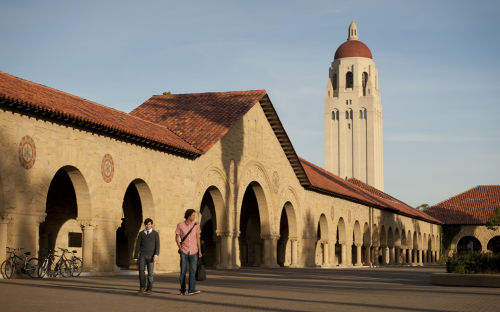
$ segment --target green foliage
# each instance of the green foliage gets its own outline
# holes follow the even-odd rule
[[[447,258],[446,265],[447,273],[466,274],[500,274],[500,253],[482,252],[458,252]]]
[[[427,209],[431,207],[427,204],[423,204],[415,208],[416,209],[421,211],[425,211]]]
[[[497,226],[500,226],[500,207],[498,207],[490,218],[489,218],[487,223],[486,224],[487,228],[490,230],[496,231],[497,230]]]
[[[163,92],[163,95],[169,95],[172,93],[169,91],[167,92]]]
[[[445,256],[449,254],[451,248],[451,244],[453,239],[461,230],[461,226],[459,225],[443,225],[438,227],[439,234],[441,238],[441,254]]]

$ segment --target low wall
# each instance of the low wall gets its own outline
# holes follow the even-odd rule
[[[431,273],[431,284],[457,286],[487,287],[491,287],[500,288],[500,274],[464,274],[442,273]]]

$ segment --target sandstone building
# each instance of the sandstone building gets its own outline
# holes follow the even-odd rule
[[[136,239],[145,218],[152,218],[163,247],[154,271],[158,273],[178,270],[179,262],[174,237],[175,225],[183,220],[184,210],[192,208],[197,211],[207,249],[207,265],[232,269],[244,266],[280,267],[325,267],[398,264],[420,264],[437,262],[440,248],[438,226],[441,222],[411,207],[354,177],[348,181],[298,157],[265,90],[214,93],[155,95],[129,114],[118,111],[64,92],[0,72],[0,260],[6,258],[5,246],[22,247],[43,257],[43,247],[76,249],[83,255],[84,271],[95,275],[118,274],[121,267],[135,268],[132,257]]]
[[[500,208],[500,185],[479,185],[428,208],[425,212],[444,223],[443,227],[453,227],[453,237],[450,237],[449,246],[444,246],[452,253],[458,251],[466,251],[467,244],[472,240],[474,251],[495,252],[500,252],[500,228],[494,231],[487,228],[486,224],[497,208]]]
[[[325,169],[338,176],[349,178],[353,177],[382,191],[384,190],[383,169],[382,111],[380,92],[378,85],[378,70],[375,66],[370,49],[358,39],[358,29],[353,21],[349,27],[348,38],[337,50],[330,68],[326,90],[324,118],[325,126]]]

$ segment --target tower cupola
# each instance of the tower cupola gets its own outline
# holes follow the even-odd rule
[[[353,20],[349,27],[348,41],[349,40],[358,40],[357,27]]]

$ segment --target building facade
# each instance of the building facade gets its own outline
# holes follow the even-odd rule
[[[384,190],[383,165],[382,110],[380,91],[378,87],[378,71],[373,60],[370,49],[358,39],[358,31],[356,25],[353,21],[349,27],[348,40],[337,49],[334,59],[329,70],[329,76],[326,89],[324,118],[325,126],[325,169],[338,176],[349,178],[353,177],[370,185],[382,191]]]

